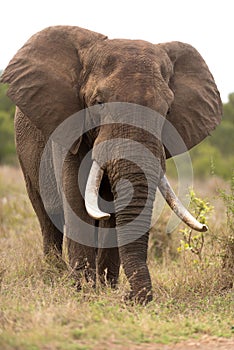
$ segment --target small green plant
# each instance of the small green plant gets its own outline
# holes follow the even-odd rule
[[[180,246],[177,248],[178,252],[186,251],[190,251],[198,257],[201,262],[202,258],[202,251],[204,246],[205,238],[205,233],[201,232],[194,234],[194,230],[186,227],[180,230],[184,238],[180,240]],[[213,207],[206,201],[196,196],[195,192],[191,188],[189,193],[191,200],[190,206],[192,214],[196,217],[197,220],[204,224],[208,223],[207,222],[207,217],[209,213],[213,210]],[[198,260],[193,260],[196,262]]]

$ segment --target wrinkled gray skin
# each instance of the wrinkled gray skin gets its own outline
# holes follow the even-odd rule
[[[109,40],[106,36],[77,27],[58,26],[48,28],[34,35],[16,54],[4,72],[1,81],[10,85],[8,94],[18,107],[15,118],[16,143],[18,155],[25,178],[28,194],[40,223],[43,238],[44,254],[52,256],[62,256],[63,233],[55,227],[45,210],[40,194],[39,183],[39,167],[42,152],[49,137],[59,124],[72,114],[84,108],[98,103],[115,102],[128,102],[148,107],[158,112],[175,126],[189,149],[206,137],[221,120],[221,101],[213,78],[203,59],[191,45],[176,42],[154,45],[146,41],[118,40]],[[107,162],[100,192],[106,200],[115,199],[116,213],[107,221],[99,221],[99,227],[116,227],[116,236],[119,244],[126,233],[123,226],[138,216],[144,206],[147,194],[151,197],[147,214],[135,229],[140,232],[145,232],[150,224],[154,195],[160,177],[165,170],[165,159],[171,156],[160,141],[136,129],[112,125],[100,127],[79,138],[67,155],[64,163],[62,181],[66,197],[74,212],[85,221],[95,226],[95,221],[87,214],[82,196],[77,185],[77,174],[82,159],[92,147],[107,139],[118,137],[123,138],[127,137],[144,144],[161,161],[161,167],[156,168],[150,163],[145,165],[154,180],[152,187],[148,189],[144,174],[137,166],[124,160]],[[97,249],[82,245],[68,238],[68,252],[70,264],[77,273],[77,283],[79,287],[79,273],[85,271],[86,278],[95,285],[96,263],[100,279],[104,282],[105,268],[107,272],[106,279],[114,288],[118,279],[120,261],[132,288],[130,296],[141,302],[147,302],[152,299],[151,282],[147,264],[148,231],[135,241],[119,248]],[[118,188],[119,193],[116,199],[116,186],[121,178],[130,180],[134,187],[134,195],[131,203],[123,210],[119,210],[126,188]],[[63,225],[69,218],[58,193],[52,200],[54,204],[50,214]],[[56,188],[56,177],[48,179],[51,189]],[[174,140],[170,140],[174,154],[180,153]],[[84,188],[89,172],[89,166],[84,177]],[[99,155],[95,153],[95,161],[100,162]],[[59,159],[57,154],[54,163]]]

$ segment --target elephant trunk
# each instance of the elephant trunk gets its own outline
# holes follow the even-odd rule
[[[115,211],[117,239],[119,250],[120,258],[122,265],[131,287],[130,297],[142,303],[149,302],[152,298],[152,289],[151,280],[147,264],[147,255],[149,232],[151,225],[151,219],[156,190],[160,172],[156,173],[156,167],[150,161],[144,160],[144,172],[139,165],[140,161],[133,162],[125,159],[119,159],[109,164],[107,168],[114,197],[115,205]]]
[[[158,182],[160,177],[161,169],[161,159],[156,157],[144,157],[142,149],[142,143],[126,138],[124,132],[121,133],[122,138],[112,138],[107,147],[105,141],[94,147],[93,156],[93,163],[89,177],[86,188],[85,200],[86,210],[96,219],[98,215],[101,218],[106,217],[106,213],[100,211],[98,205],[99,198],[98,194],[103,172],[97,164],[105,164],[105,171],[109,180],[114,199],[115,218],[117,239],[117,245],[119,249],[120,259],[131,287],[130,297],[133,297],[140,302],[149,302],[152,298],[152,289],[150,276],[146,262],[147,258],[148,239],[154,201]],[[152,148],[155,147],[155,154],[162,154],[161,145],[154,146],[152,141]],[[134,136],[135,130],[131,130]]]

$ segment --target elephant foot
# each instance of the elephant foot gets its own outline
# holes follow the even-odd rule
[[[109,282],[109,284],[112,290],[113,288],[113,290],[117,289],[118,281],[117,279],[111,279]]]
[[[63,259],[61,255],[55,251],[50,251],[49,253],[45,254],[45,259],[46,263],[60,272],[67,271],[68,268],[66,263]]]
[[[143,288],[138,292],[130,291],[124,298],[124,302],[129,303],[127,302],[131,302],[139,304],[144,306],[146,305],[153,300],[153,297],[151,289],[150,291],[145,288]]]
[[[96,271],[95,269],[87,268],[85,270],[85,277],[86,281],[91,288],[96,289]]]
[[[102,275],[100,278],[99,276],[99,280],[101,284],[101,286],[109,288],[107,287],[109,287],[114,290],[117,289],[118,284],[118,280],[117,279],[113,279],[107,280],[105,277],[104,279]]]
[[[77,266],[73,267],[71,273],[71,277],[74,282],[73,284],[76,290],[79,292],[83,289],[81,288],[86,284],[84,283],[88,284],[89,287],[93,289],[96,289],[96,270],[94,269],[89,268],[86,264],[82,264],[82,266]]]
[[[102,286],[105,287],[110,287],[112,289],[116,289],[118,284],[118,278],[119,274],[118,272],[113,274],[109,273],[109,271],[105,271],[101,274],[99,274],[99,280]]]

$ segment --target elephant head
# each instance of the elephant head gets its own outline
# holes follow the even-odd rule
[[[187,223],[197,230],[206,230],[205,226],[200,224],[182,207],[172,191],[165,177],[165,159],[188,150],[201,141],[214,129],[221,119],[221,100],[214,80],[204,60],[192,46],[179,42],[172,42],[155,45],[145,41],[116,39],[111,41],[105,36],[77,27],[58,26],[48,28],[34,35],[17,53],[4,72],[1,81],[10,84],[8,95],[20,109],[43,134],[46,140],[57,127],[71,115],[87,107],[98,105],[104,117],[108,115],[105,105],[120,103],[142,106],[157,113],[174,127],[182,138],[186,147],[182,147],[171,135],[165,126],[160,125],[161,137],[126,123],[103,123],[93,134],[93,141],[89,144],[93,151],[93,165],[87,180],[86,195],[86,208],[90,215],[97,219],[108,219],[109,214],[99,210],[97,195],[103,172],[107,174],[114,197],[117,234],[121,258],[125,271],[136,294],[142,284],[145,296],[150,291],[150,280],[146,264],[147,241],[155,192],[158,185],[173,210]],[[125,147],[121,141],[127,139],[133,140],[130,154],[135,154],[139,151],[135,142],[144,145],[158,160],[156,165],[138,155],[151,179],[150,187],[142,169],[133,161],[125,159]],[[125,238],[131,234],[127,224],[140,215],[147,201],[147,207],[134,229],[139,235],[133,244],[126,244]],[[103,160],[103,156],[106,152],[105,141],[114,140],[108,161]],[[129,188],[129,180],[134,186],[130,203],[124,205]],[[72,152],[78,152],[82,141],[81,136]],[[145,123],[144,115],[137,115]],[[127,120],[129,111],[125,110]]]

